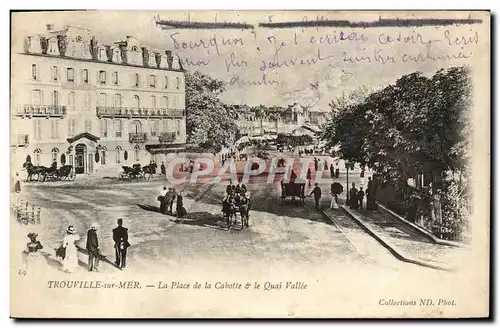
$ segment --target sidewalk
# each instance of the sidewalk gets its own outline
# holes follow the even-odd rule
[[[462,257],[467,254],[467,247],[457,247],[436,243],[434,239],[412,226],[397,219],[387,212],[380,208],[376,211],[358,210],[353,210],[342,204],[342,208],[352,217],[370,234],[386,247],[397,257],[404,261],[443,270],[454,271],[461,263]]]

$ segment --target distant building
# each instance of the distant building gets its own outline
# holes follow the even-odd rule
[[[276,135],[280,133],[286,134],[299,133],[301,127],[309,128],[315,131],[321,131],[320,126],[324,125],[330,117],[330,113],[324,112],[311,111],[296,104],[286,108],[276,107],[256,108],[243,105],[237,106],[238,114],[238,125],[241,135],[251,137],[257,137],[267,135]]]
[[[28,36],[25,40],[24,50],[12,54],[12,132],[11,143],[13,157],[17,166],[28,160],[37,165],[50,166],[54,161],[59,165],[69,164],[74,166],[76,173],[92,173],[101,168],[113,165],[131,165],[138,162],[145,166],[150,160],[163,161],[162,153],[172,151],[186,143],[185,74],[178,57],[172,55],[171,51],[157,51],[143,46],[133,37],[127,36],[125,40],[109,44],[100,44],[86,28],[71,26],[58,30],[49,25],[44,33]]]

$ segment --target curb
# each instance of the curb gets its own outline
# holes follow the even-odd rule
[[[431,239],[434,243],[448,246],[457,247],[468,247],[468,245],[458,242],[451,241],[445,240],[438,238],[431,233],[425,229],[405,219],[396,213],[389,209],[383,205],[377,202],[377,205],[389,214],[396,218],[400,221],[416,229],[426,236]]]
[[[449,268],[433,264],[422,260],[418,260],[405,255],[402,251],[397,249],[394,245],[380,237],[376,232],[363,222],[347,210],[343,204],[338,206],[362,228],[370,235],[374,238],[383,246],[394,256],[399,260],[409,263],[440,270],[447,271],[453,271]],[[324,215],[330,218],[330,216],[323,210]]]

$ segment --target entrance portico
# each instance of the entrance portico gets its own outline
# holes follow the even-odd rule
[[[100,138],[96,136],[86,132],[67,139],[67,140],[70,145],[68,150],[69,160],[69,164],[73,165],[76,174],[80,174],[85,173],[89,174],[93,173],[94,169],[95,154],[98,152],[98,142]]]

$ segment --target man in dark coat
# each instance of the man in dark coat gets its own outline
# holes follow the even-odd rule
[[[160,203],[159,211],[161,214],[165,214],[166,210],[166,200],[167,188],[164,186],[158,197],[158,199]]]
[[[20,193],[21,191],[21,186],[20,182],[19,175],[17,172],[16,174],[14,188],[14,192],[16,193]]]
[[[126,267],[126,258],[127,248],[131,246],[128,241],[128,229],[122,226],[123,224],[123,220],[119,218],[117,222],[118,226],[112,230],[113,234],[113,239],[115,243],[115,250],[116,260],[115,262],[118,267],[122,269]]]
[[[164,214],[168,214],[172,215],[173,214],[172,209],[173,211],[173,205],[176,198],[176,193],[174,188],[169,188],[167,193],[165,195],[165,209]]]
[[[234,195],[235,191],[236,193],[236,188],[233,184],[232,180],[230,180],[229,184],[226,188],[226,193],[229,194]]]
[[[186,210],[183,205],[183,200],[182,191],[179,191],[177,196],[176,209],[176,213],[178,218],[183,218],[187,215]]]
[[[358,203],[359,209],[362,209],[363,207],[363,201],[365,196],[365,192],[364,192],[362,187],[360,187],[360,189],[358,193]]]
[[[349,198],[350,208],[353,209],[357,209],[358,205],[359,205],[358,198],[358,191],[356,187],[355,188],[355,183],[352,183],[352,187],[349,191]]]
[[[340,169],[339,171],[338,165],[335,170],[335,177],[338,178],[339,178],[340,174]]]
[[[161,167],[160,165],[161,175],[166,175],[166,168],[164,162],[162,162]]]
[[[321,196],[321,189],[318,184],[319,183],[315,183],[315,187],[314,188],[310,194],[311,195],[313,195],[314,193],[315,207],[318,210],[320,210],[320,206],[319,203]]]
[[[91,227],[91,228],[87,233],[87,237],[86,248],[88,252],[88,271],[94,271],[92,270],[98,271],[99,261],[100,255],[98,239],[97,234],[97,225],[95,222]]]

